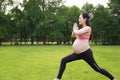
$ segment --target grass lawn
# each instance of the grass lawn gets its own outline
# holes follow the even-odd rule
[[[53,80],[53,78],[57,75],[61,58],[71,53],[72,51],[71,46],[0,46],[0,80]],[[114,75],[117,79],[118,80],[120,80],[120,46],[91,46],[92,49],[94,53],[94,56],[98,65],[107,70]],[[96,72],[88,66],[89,65],[82,60],[78,60],[80,61],[75,61],[67,64],[67,67],[64,73],[63,78],[62,80],[109,80],[109,79],[102,75]]]

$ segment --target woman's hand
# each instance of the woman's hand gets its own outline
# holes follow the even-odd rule
[[[78,30],[79,29],[77,25],[77,23],[74,23],[73,27],[73,31]]]

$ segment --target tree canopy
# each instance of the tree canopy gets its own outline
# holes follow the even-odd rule
[[[120,4],[119,6],[120,2],[119,0],[109,0],[108,7],[104,7],[103,5],[92,6],[94,5],[88,3],[84,4],[82,8],[81,9],[76,6],[68,7],[64,5],[63,4],[62,0],[24,0],[21,2],[17,2],[17,5],[14,0],[1,0],[0,3],[0,44],[1,46],[2,42],[11,42],[11,44],[28,44],[29,41],[32,45],[33,44],[37,43],[38,44],[42,42],[42,44],[48,44],[52,43],[61,44],[70,44],[74,41],[73,40],[71,37],[72,27],[75,21],[76,22],[78,23],[78,20],[80,13],[84,12],[88,12],[91,18],[91,26],[93,29],[91,42],[95,43],[93,44],[113,45],[119,45],[120,43]],[[12,9],[8,11],[6,9],[10,7],[12,7]]]

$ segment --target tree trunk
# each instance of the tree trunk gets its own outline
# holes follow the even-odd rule
[[[33,45],[34,41],[33,36],[31,36],[31,45]]]
[[[2,45],[2,39],[0,39],[0,45]]]

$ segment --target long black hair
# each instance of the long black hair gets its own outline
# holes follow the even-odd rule
[[[82,16],[85,20],[86,18],[86,25],[89,26],[90,26],[90,23],[89,18],[90,18],[88,13],[84,13],[86,12],[82,13]]]

